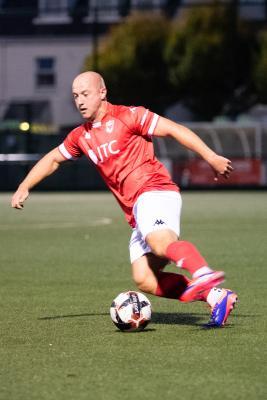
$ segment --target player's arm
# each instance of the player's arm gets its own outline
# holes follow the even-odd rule
[[[66,160],[57,148],[55,148],[38,161],[30,171],[24,180],[22,181],[17,190],[14,194],[11,201],[11,207],[18,209],[22,209],[24,201],[28,198],[30,190],[45,178],[50,175],[57,170],[60,164]]]
[[[163,117],[159,117],[156,128],[153,135],[162,137],[171,136],[188,149],[198,154],[205,160],[210,164],[215,173],[215,180],[217,180],[219,175],[228,178],[230,174],[233,170],[230,160],[217,154],[202,141],[202,139],[192,131],[186,127]]]

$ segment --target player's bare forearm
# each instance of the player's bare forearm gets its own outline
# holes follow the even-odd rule
[[[231,161],[226,158],[219,155],[206,145],[199,136],[192,131],[186,127],[178,124],[172,121],[162,117],[160,117],[155,130],[155,136],[159,136],[163,137],[170,136],[177,140],[181,144],[188,149],[200,155],[202,158],[208,162],[214,171],[215,175],[215,180],[217,180],[219,175],[221,175],[228,178],[233,169],[231,163]]]
[[[193,151],[198,154],[204,159],[209,162],[208,160],[214,156],[215,152],[206,145],[199,136],[198,136],[191,130],[184,126],[162,117],[160,117],[155,131],[155,135],[164,137],[165,136],[170,136],[177,140],[181,144],[188,149]]]
[[[24,201],[29,197],[29,191],[45,178],[55,172],[59,166],[61,162],[65,161],[65,158],[61,154],[57,148],[55,148],[38,161],[18,187],[17,191],[14,194],[11,201],[11,205],[13,208],[22,209]]]

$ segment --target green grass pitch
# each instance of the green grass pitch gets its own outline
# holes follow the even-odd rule
[[[214,268],[225,270],[227,277],[226,286],[238,292],[239,302],[229,319],[229,323],[222,329],[204,330],[203,325],[209,319],[209,309],[201,302],[182,304],[177,301],[149,296],[153,307],[153,318],[146,330],[140,333],[120,333],[111,322],[108,309],[114,297],[120,292],[135,288],[131,278],[128,256],[128,243],[130,231],[119,208],[109,193],[32,193],[23,211],[12,210],[9,205],[10,194],[0,194],[0,400],[83,400],[181,399],[186,400],[229,399],[266,399],[266,312],[267,251],[267,192],[187,192],[183,194],[182,237],[195,243]],[[175,271],[175,266],[169,266],[168,270]]]

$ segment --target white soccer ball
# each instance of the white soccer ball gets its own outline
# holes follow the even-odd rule
[[[113,322],[120,330],[130,332],[143,330],[151,320],[151,303],[144,294],[134,291],[127,291],[119,294],[113,301],[110,308],[110,312],[111,318]]]

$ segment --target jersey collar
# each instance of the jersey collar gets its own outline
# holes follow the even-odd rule
[[[87,121],[86,124],[85,123],[87,129],[98,128],[102,126],[102,122],[106,117],[108,114],[112,114],[113,105],[111,103],[107,102],[107,106],[106,111],[101,120],[102,121],[97,121],[92,123],[92,122]]]

